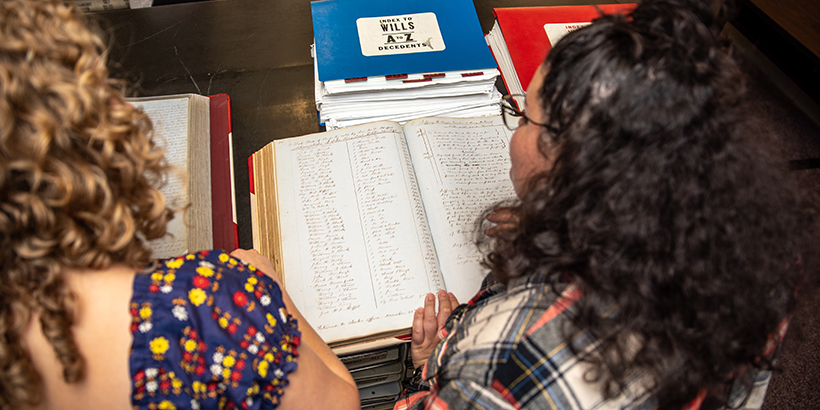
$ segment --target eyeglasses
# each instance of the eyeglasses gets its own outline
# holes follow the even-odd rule
[[[554,134],[558,134],[558,130],[554,127],[548,124],[539,123],[532,120],[523,112],[516,107],[516,99],[524,101],[525,95],[519,94],[515,94],[511,95],[506,95],[502,97],[501,108],[502,117],[506,126],[511,130],[516,130],[522,124],[521,119],[523,118],[523,123],[529,123],[547,128],[547,129]]]

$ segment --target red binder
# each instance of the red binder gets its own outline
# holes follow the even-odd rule
[[[226,94],[209,95],[210,103],[211,162],[211,190],[212,200],[213,248],[231,251],[239,247],[235,199],[231,124],[230,97]]]
[[[543,62],[547,54],[552,47],[546,33],[545,24],[566,24],[568,31],[577,28],[577,23],[587,23],[600,16],[602,12],[608,14],[619,12],[624,13],[631,11],[637,5],[633,4],[612,4],[608,5],[552,6],[500,8],[493,9],[498,26],[503,34],[515,71],[525,91],[539,65]],[[499,51],[492,50],[494,54]],[[505,78],[505,83],[509,80]]]

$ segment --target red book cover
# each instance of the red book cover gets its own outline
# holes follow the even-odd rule
[[[213,248],[231,251],[238,247],[238,231],[236,222],[234,182],[231,123],[230,98],[226,93],[209,96],[210,102],[211,165],[211,180],[213,239]]]
[[[525,91],[539,65],[543,62],[547,54],[552,47],[550,39],[563,30],[564,34],[588,23],[602,14],[610,14],[618,12],[627,13],[637,5],[633,4],[611,4],[603,5],[551,6],[528,7],[494,8],[493,11],[504,38],[517,75]]]

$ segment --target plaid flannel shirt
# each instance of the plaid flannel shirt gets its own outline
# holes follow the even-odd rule
[[[456,309],[441,332],[442,342],[437,346],[425,365],[424,377],[431,388],[402,398],[396,404],[393,410],[446,409],[652,409],[658,407],[655,398],[647,393],[640,380],[630,380],[623,394],[606,400],[602,395],[600,385],[587,382],[585,378],[589,365],[574,355],[562,336],[574,303],[582,296],[581,291],[572,283],[559,283],[553,291],[548,276],[535,275],[512,280],[507,287],[486,278],[481,291],[469,302]],[[760,409],[771,372],[759,372],[753,391],[741,409]],[[571,340],[575,348],[582,355],[594,352],[600,343],[587,332],[579,330]],[[694,410],[699,408],[704,397],[700,397],[683,408]],[[740,401],[747,397],[741,387],[733,394]]]

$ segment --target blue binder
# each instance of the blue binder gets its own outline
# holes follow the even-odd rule
[[[417,0],[406,2],[399,2],[380,0],[320,0],[311,3],[318,69],[320,81],[326,81],[407,74],[496,69],[497,65],[486,43],[472,0]]]

